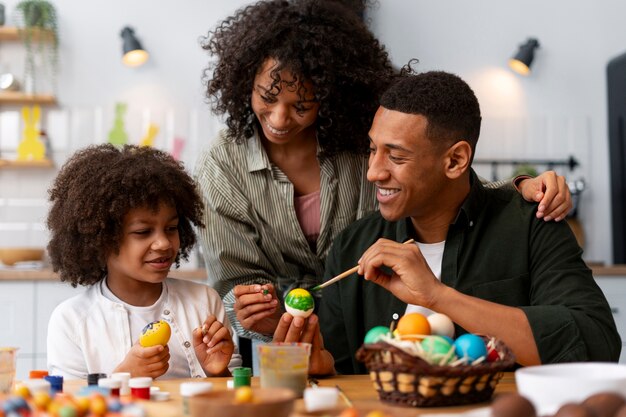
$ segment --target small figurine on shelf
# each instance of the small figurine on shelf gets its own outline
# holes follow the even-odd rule
[[[173,157],[177,160],[180,160],[181,156],[185,143],[185,139],[177,136],[178,137],[174,137],[172,150],[171,153]]]
[[[22,114],[24,122],[24,126],[23,137],[18,146],[17,153],[17,159],[21,161],[32,160],[38,161],[45,159],[45,146],[39,139],[40,134],[37,127],[40,117],[40,110],[39,106],[35,106],[32,109],[26,106],[22,108]]]
[[[154,140],[159,131],[159,127],[157,125],[150,123],[148,127],[147,131],[144,137],[140,142],[140,146],[153,146],[154,144]]]
[[[126,110],[126,103],[117,103],[115,109],[115,114],[116,114],[113,127],[110,131],[108,137],[109,143],[119,146],[126,144],[128,141],[128,137],[124,127],[124,117]]]

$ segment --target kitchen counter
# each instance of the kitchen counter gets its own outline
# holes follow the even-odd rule
[[[42,281],[58,281],[58,276],[49,269],[32,270],[16,269],[0,269],[0,281],[15,281],[19,280]],[[610,266],[600,265],[591,265],[594,276],[610,277],[615,276],[626,277],[626,265],[614,265]],[[171,277],[182,279],[198,281],[202,281],[206,280],[206,271],[202,269],[189,269],[185,270],[173,270],[170,274]]]
[[[7,268],[3,269],[0,269],[0,281],[59,281],[58,275],[54,273],[51,269],[12,269]],[[206,278],[206,271],[202,269],[192,269],[188,270],[172,270],[169,276],[176,278],[197,281],[204,281]]]

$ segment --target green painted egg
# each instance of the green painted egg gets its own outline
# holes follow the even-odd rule
[[[305,318],[309,317],[313,313],[314,307],[314,300],[312,295],[306,290],[301,288],[297,288],[290,291],[285,298],[285,310],[296,318],[297,316]]]
[[[432,360],[431,363],[439,363],[443,360],[444,364],[452,361],[457,358],[454,353],[454,347],[442,336],[431,335],[424,338],[421,343],[421,346]]]
[[[390,329],[385,326],[375,326],[368,331],[365,336],[364,341],[365,344],[370,344],[375,343],[380,340],[382,336],[390,334]]]

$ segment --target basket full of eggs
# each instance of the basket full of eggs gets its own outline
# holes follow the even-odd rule
[[[504,343],[491,337],[469,334],[463,334],[454,341],[454,326],[451,320],[443,314],[435,313],[427,317],[418,313],[410,313],[401,317],[394,331],[382,326],[376,326],[367,333],[363,344],[357,352],[356,357],[367,366],[372,381],[382,401],[394,404],[418,407],[451,406],[475,403],[489,400],[504,370],[512,367],[515,362],[513,354]]]

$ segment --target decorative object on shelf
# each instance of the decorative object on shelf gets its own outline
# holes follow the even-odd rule
[[[145,136],[141,139],[140,144],[140,146],[148,146],[152,147],[154,144],[154,140],[159,131],[159,127],[157,125],[150,123],[148,126]]]
[[[3,26],[5,23],[5,8],[4,4],[0,3],[0,26]]]
[[[20,85],[16,78],[14,74],[10,73],[4,73],[0,75],[0,90],[5,91],[17,91],[20,89]]]
[[[17,148],[17,159],[22,161],[43,160],[45,159],[45,145],[39,140],[40,133],[37,127],[40,117],[40,110],[39,106],[34,106],[33,108],[25,107],[22,108],[22,114],[24,122],[24,126],[23,137]]]
[[[30,94],[38,93],[41,87],[39,83],[44,75],[48,75],[52,89],[56,90],[56,74],[58,66],[58,24],[56,10],[53,4],[46,0],[21,0],[16,6],[16,20],[20,29],[19,33],[26,49],[26,56],[24,82],[24,91]],[[40,67],[36,66],[40,63]]]
[[[171,154],[176,160],[180,160],[181,156],[185,143],[185,139],[177,136],[178,137],[174,137],[172,149]]]
[[[126,112],[127,107],[125,103],[117,103],[115,109],[115,114],[116,114],[113,127],[110,131],[108,137],[109,143],[120,146],[126,144],[128,141],[128,136],[125,130],[124,123],[124,116]]]
[[[526,43],[521,45],[518,51],[513,58],[509,59],[509,67],[515,72],[521,75],[527,76],[526,75],[530,74],[530,68],[534,58],[534,51],[539,47],[539,43],[537,39],[533,38],[529,38]]]
[[[127,26],[122,29],[121,35],[123,42],[123,54],[122,61],[126,66],[133,67],[137,67],[143,65],[148,60],[149,56],[146,50],[144,50],[141,44],[134,34],[134,29],[128,26]]]

